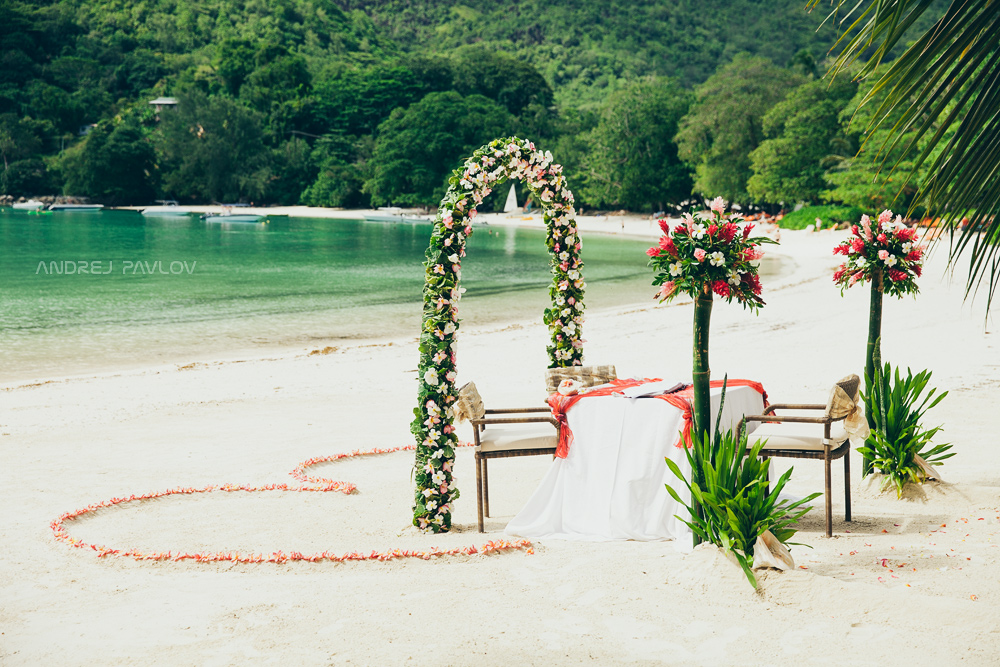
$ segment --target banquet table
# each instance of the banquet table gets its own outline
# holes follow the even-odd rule
[[[670,471],[663,459],[668,456],[687,477],[691,470],[679,434],[684,426],[684,409],[655,395],[631,398],[617,392],[610,395],[583,396],[565,411],[564,418],[572,434],[571,443],[563,458],[555,458],[549,470],[525,506],[506,527],[506,533],[513,536],[593,541],[630,540],[646,541],[676,539],[679,550],[691,549],[690,530],[673,515],[687,517],[687,510],[671,498],[664,485],[669,483],[686,502],[691,498],[686,488]],[[720,428],[724,430],[736,428],[745,414],[762,414],[767,396],[757,383],[730,380],[727,387]],[[722,387],[712,387],[711,392],[713,423],[722,397]],[[733,382],[747,382],[742,386],[734,386]]]

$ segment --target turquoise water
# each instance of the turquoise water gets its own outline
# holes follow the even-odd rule
[[[317,347],[361,339],[417,336],[420,326],[422,263],[430,232],[430,224],[369,223],[355,220],[274,217],[268,225],[204,223],[196,217],[148,219],[133,212],[27,214],[3,209],[0,220],[0,382],[259,353],[277,349]],[[467,288],[460,312],[465,326],[514,321],[539,321],[548,300],[548,256],[541,230],[476,226],[463,267],[463,286]],[[583,245],[588,308],[597,309],[650,301],[654,293],[644,251],[649,242],[590,235]]]

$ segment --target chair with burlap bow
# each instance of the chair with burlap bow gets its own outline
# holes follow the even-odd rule
[[[827,404],[770,404],[761,415],[749,415],[744,418],[741,428],[750,422],[761,422],[748,441],[748,448],[760,441],[766,441],[759,455],[764,459],[780,457],[823,460],[825,467],[825,508],[827,537],[832,537],[831,462],[840,458],[844,458],[845,521],[851,521],[850,473],[849,452],[853,441],[855,446],[861,447],[868,435],[868,428],[859,394],[860,380],[857,375],[850,375],[837,382],[832,389]],[[776,410],[806,411],[823,410],[823,416],[777,415]]]
[[[456,421],[469,420],[473,427],[477,485],[477,515],[479,532],[484,532],[484,515],[489,518],[488,471],[488,459],[517,457],[533,455],[554,455],[558,446],[559,422],[551,416],[549,407],[505,409],[486,409],[474,383],[469,382],[460,389],[454,412]]]

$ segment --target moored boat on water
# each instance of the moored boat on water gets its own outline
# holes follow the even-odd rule
[[[267,216],[262,214],[238,213],[227,214],[223,213],[219,214],[211,213],[201,215],[203,221],[210,222],[239,223],[254,223],[265,222]]]
[[[11,205],[14,210],[30,211],[39,211],[45,207],[44,203],[40,201],[32,199],[25,202],[18,202]]]
[[[53,211],[77,212],[101,211],[104,207],[100,204],[51,204],[48,210]]]
[[[236,205],[223,205],[221,213],[206,213],[201,216],[202,220],[208,222],[233,223],[255,223],[266,222],[267,214],[258,213],[247,210],[238,212],[233,210]]]
[[[147,207],[141,210],[141,214],[145,216],[163,217],[178,216],[185,216],[189,215],[193,212],[187,207],[179,206],[177,201],[173,200],[156,200],[157,205]]]
[[[250,209],[248,204],[240,203],[235,204],[219,204],[222,210],[218,213],[206,213],[201,215],[201,219],[206,222],[235,223],[254,223],[267,222],[267,214],[255,212]]]
[[[363,217],[367,222],[428,222],[432,220],[430,217],[417,215],[410,213],[405,213],[403,209],[398,207],[380,207],[377,211],[370,213],[365,213]]]

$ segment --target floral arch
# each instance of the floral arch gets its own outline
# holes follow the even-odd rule
[[[415,473],[416,487],[413,525],[441,533],[451,528],[452,502],[460,496],[452,475],[458,438],[455,433],[453,407],[457,399],[455,337],[459,324],[457,307],[461,294],[461,262],[477,206],[496,188],[512,178],[522,180],[542,208],[553,277],[549,293],[553,304],[544,311],[544,321],[550,328],[550,342],[547,347],[551,368],[583,364],[581,331],[584,287],[579,254],[581,248],[571,190],[566,189],[561,165],[553,164],[551,153],[538,151],[532,142],[512,137],[493,141],[479,149],[449,178],[450,187],[441,202],[426,255],[422,326],[420,344],[418,403],[411,429],[417,441]]]

